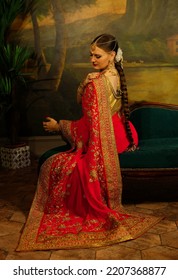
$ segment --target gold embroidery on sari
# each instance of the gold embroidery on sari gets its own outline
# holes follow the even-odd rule
[[[68,140],[68,143],[69,141],[72,147],[74,145],[74,141],[71,133],[71,121],[67,120],[60,120],[60,125],[62,134],[64,137],[65,138]]]
[[[104,159],[108,191],[110,208],[115,209],[121,202],[122,182],[121,177],[120,168],[117,151],[115,141],[113,126],[112,122],[110,105],[108,100],[107,93],[107,89],[106,91],[107,85],[106,79],[103,75],[101,78],[96,80],[95,83],[96,90],[98,94],[98,98],[100,118],[100,126],[102,146],[103,155],[104,155],[103,159]],[[103,114],[103,112],[107,112],[107,114]]]

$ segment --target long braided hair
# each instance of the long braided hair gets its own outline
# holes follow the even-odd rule
[[[128,140],[129,140],[130,146],[129,144],[128,150],[134,150],[136,146],[135,145],[132,134],[130,126],[129,121],[130,112],[128,102],[128,94],[126,80],[124,72],[122,65],[122,61],[115,61],[115,66],[119,74],[120,78],[121,86],[122,98],[121,100],[122,104],[121,109],[121,113],[124,117],[124,123]],[[98,36],[92,41],[91,45],[93,44],[107,52],[109,52],[113,51],[117,54],[119,47],[118,43],[116,39],[113,35],[107,34],[102,34]]]

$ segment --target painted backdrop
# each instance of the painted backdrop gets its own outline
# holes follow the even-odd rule
[[[31,16],[19,24],[20,19],[17,20],[12,27],[11,34],[12,39],[20,29],[21,42],[34,49],[35,56],[31,58],[25,66],[23,71],[29,80],[28,88],[24,94],[24,98],[22,106],[22,111],[21,132],[22,136],[45,135],[41,123],[45,116],[49,115],[58,119],[75,119],[79,118],[81,113],[80,106],[76,104],[76,90],[79,83],[91,69],[89,61],[89,46],[92,39],[96,36],[102,33],[110,33],[116,36],[124,53],[124,64],[128,87],[129,97],[130,102],[145,100],[150,101],[178,104],[178,16],[177,18],[178,10],[177,0],[94,0],[88,1],[82,0],[78,1],[72,0],[68,1],[60,0],[38,0],[39,4],[36,10],[31,13]]]

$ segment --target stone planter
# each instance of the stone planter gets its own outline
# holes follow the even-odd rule
[[[1,163],[2,167],[8,168],[11,169],[23,168],[24,167],[30,166],[31,162],[30,157],[30,147],[27,145],[21,145],[23,146],[11,147],[9,146],[1,147],[0,153],[1,155]]]

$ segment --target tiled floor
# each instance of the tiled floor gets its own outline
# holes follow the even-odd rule
[[[106,259],[115,260],[178,260],[178,200],[177,199],[168,202],[164,199],[157,201],[151,200],[153,201],[147,202],[141,201],[136,204],[127,203],[127,207],[139,212],[152,213],[158,215],[164,215],[165,219],[163,220],[138,239],[102,248],[92,249],[59,250],[26,252],[14,252],[17,246],[21,231],[23,227],[32,201],[36,186],[37,176],[37,161],[33,161],[32,165],[23,169],[11,170],[0,168],[0,260],[7,260],[65,260],[69,259],[72,260],[102,260]],[[127,193],[123,194],[126,198]],[[161,195],[161,188],[159,192]]]

